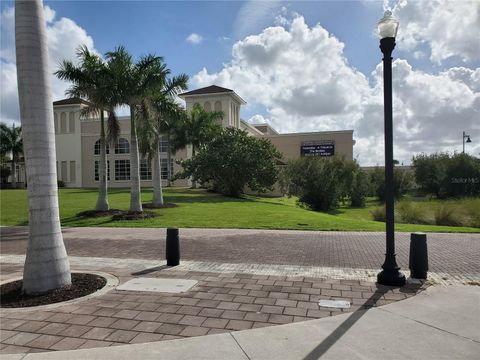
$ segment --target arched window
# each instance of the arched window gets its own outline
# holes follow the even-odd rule
[[[100,139],[96,141],[94,147],[94,155],[100,155]],[[109,146],[107,143],[106,148],[106,154],[109,154]]]
[[[217,111],[222,111],[222,105],[220,101],[216,101],[214,105],[214,110]]]
[[[124,138],[119,138],[116,143],[115,150],[115,154],[126,154],[130,153],[130,149],[129,142]]]
[[[211,110],[211,105],[209,101],[208,101],[204,103],[204,110],[210,112]]]
[[[67,131],[66,113],[65,112],[61,112],[60,117],[60,133],[66,133]]]
[[[69,131],[70,133],[74,133],[75,131],[75,115],[73,111],[69,113]]]

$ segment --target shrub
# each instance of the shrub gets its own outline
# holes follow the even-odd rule
[[[480,228],[480,198],[475,198],[477,199],[470,198],[472,199],[464,199],[461,204],[462,207],[469,218],[469,222],[470,226]]]
[[[356,207],[365,207],[366,201],[366,197],[368,193],[368,189],[369,185],[368,180],[368,175],[362,170],[358,169],[354,174],[354,178],[350,192],[351,206]]]
[[[268,139],[258,139],[248,135],[245,131],[232,128],[226,128],[204,147],[199,150],[197,154],[190,159],[181,162],[184,171],[175,177],[185,178],[191,177],[193,181],[198,181],[203,184],[209,184],[214,190],[226,195],[236,197],[243,193],[245,185],[254,191],[263,192],[271,190],[277,179],[277,173],[276,164],[282,156]]]
[[[404,196],[407,192],[411,190],[413,186],[413,175],[407,170],[396,168],[394,168],[394,198],[398,199]],[[385,198],[385,180],[384,169],[377,167],[370,174],[370,180],[374,195],[380,200],[383,201]]]
[[[6,183],[8,182],[8,178],[11,174],[11,169],[8,167],[4,166],[0,166],[0,178],[2,183]]]
[[[453,226],[462,226],[461,216],[455,207],[444,204],[441,204],[435,208],[434,215],[436,225]]]
[[[289,162],[285,170],[285,179],[284,190],[290,195],[295,195],[299,197],[299,201],[314,210],[319,211],[327,211],[337,208],[341,199],[352,190],[346,188],[349,177],[349,171],[354,168],[351,163],[341,158],[325,158],[310,156],[312,157],[305,157]]]
[[[397,204],[396,208],[401,222],[411,224],[427,224],[428,222],[426,219],[425,210],[419,205],[413,202],[409,201],[402,201]]]
[[[386,222],[386,211],[385,206],[381,206],[373,209],[370,212],[372,215],[374,221]]]

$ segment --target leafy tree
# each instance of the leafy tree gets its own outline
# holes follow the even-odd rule
[[[0,152],[2,156],[11,155],[11,171],[12,179],[11,183],[13,188],[16,188],[17,174],[16,170],[16,166],[23,152],[22,127],[17,127],[13,123],[11,128],[4,123],[0,123]]]
[[[162,57],[151,54],[143,56],[135,63],[132,57],[124,47],[120,46],[111,52],[107,52],[106,57],[109,64],[109,68],[113,72],[115,81],[115,88],[119,97],[119,103],[130,106],[130,130],[131,134],[130,143],[130,168],[131,186],[130,211],[140,212],[143,211],[140,194],[140,179],[139,152],[137,132],[137,113],[142,110],[142,105],[146,100],[161,90],[167,76],[169,72],[164,62]]]
[[[192,145],[192,156],[194,157],[198,149],[212,139],[217,134],[221,131],[221,127],[217,124],[217,120],[223,118],[223,112],[219,111],[207,112],[199,104],[195,104],[189,114],[188,113],[177,123],[177,127],[173,129],[173,151],[176,151],[188,145]],[[192,179],[192,187],[196,188],[196,183],[195,179]]]
[[[71,82],[72,84],[66,92],[67,96],[74,98],[83,98],[91,102],[87,107],[82,109],[82,115],[96,114],[100,114],[100,148],[99,171],[99,193],[96,204],[96,210],[101,211],[105,211],[109,209],[107,190],[107,167],[106,150],[107,142],[114,144],[118,137],[120,132],[120,127],[114,111],[115,106],[119,105],[119,100],[117,96],[115,80],[114,74],[111,70],[109,64],[104,62],[99,56],[89,51],[85,45],[78,48],[76,55],[79,61],[78,67],[70,61],[65,60],[60,64],[60,68],[55,73],[58,78]],[[109,114],[107,124],[107,136],[105,129],[105,109]]]
[[[178,176],[184,178],[189,177],[204,184],[210,183],[214,190],[228,196],[237,197],[242,194],[247,185],[253,191],[263,192],[271,190],[277,179],[276,163],[282,157],[269,140],[255,138],[249,135],[244,131],[233,128],[226,128],[206,145],[201,147],[194,157],[181,163],[185,170]]]
[[[413,185],[413,175],[407,170],[402,169],[398,168],[394,168],[394,197],[397,199],[403,196],[412,189]],[[375,196],[377,196],[379,200],[383,201],[385,198],[385,174],[383,168],[376,167],[370,174],[370,185],[373,190]]]
[[[27,294],[35,294],[71,285],[71,276],[69,262],[63,241],[59,215],[57,181],[55,174],[56,161],[52,96],[50,91],[47,41],[44,12],[41,0],[20,0],[15,2],[15,35],[18,88],[24,147],[28,179],[29,223],[29,236],[23,275],[23,291]]]
[[[421,154],[414,157],[412,163],[415,170],[415,180],[425,194],[432,194],[439,198],[443,197],[442,191],[444,192],[443,186],[447,175],[446,172],[450,158],[447,153],[438,153],[430,155]]]
[[[350,163],[341,158],[336,157],[330,158],[324,158],[313,156],[299,158],[289,162],[285,170],[288,184],[286,189],[288,194],[298,196],[300,202],[305,204],[317,211],[326,211],[334,209],[339,206],[339,202],[347,192],[347,184],[350,180],[346,181],[345,175],[353,168]]]
[[[365,207],[366,203],[366,197],[368,193],[369,181],[368,174],[364,171],[357,167],[353,172],[353,179],[350,191],[351,206],[356,207]]]

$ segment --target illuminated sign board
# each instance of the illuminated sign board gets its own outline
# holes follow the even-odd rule
[[[335,153],[335,146],[332,142],[328,144],[324,144],[302,145],[301,148],[301,156],[333,156]]]

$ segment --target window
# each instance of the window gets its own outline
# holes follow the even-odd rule
[[[76,180],[76,161],[70,161],[70,182],[75,182]]]
[[[58,132],[58,114],[56,111],[54,114],[54,126],[55,134],[59,133]]]
[[[67,132],[66,127],[66,113],[64,112],[62,112],[60,116],[60,133],[65,133]]]
[[[115,160],[115,180],[130,180],[130,160]]]
[[[95,181],[99,181],[99,162],[97,159],[95,162]],[[110,162],[111,161],[107,160],[107,180],[110,181]]]
[[[141,160],[140,158],[140,179],[143,180],[152,180],[152,174],[150,162],[146,159],[142,158]]]
[[[130,153],[130,151],[129,142],[124,138],[119,138],[116,143],[115,150],[115,154],[126,154]]]
[[[222,105],[220,101],[216,101],[214,105],[214,110],[217,111],[222,111]]]
[[[94,147],[94,155],[100,155],[100,139],[96,141]],[[109,146],[107,143],[106,148],[106,154],[109,154]]]
[[[164,153],[167,152],[168,152],[168,148],[169,144],[168,141],[168,137],[166,136],[162,136],[160,137],[159,146],[159,151]]]
[[[160,159],[161,163],[160,162],[161,170],[161,179],[166,180],[168,179],[168,170],[167,166],[168,162],[168,159],[164,158]],[[172,177],[174,173],[173,160],[174,159],[171,159],[170,164],[170,173]]]
[[[69,131],[70,133],[74,133],[75,131],[75,116],[74,112],[70,112],[69,115]]]
[[[208,112],[212,111],[211,110],[211,105],[209,101],[208,101],[204,103],[204,110]]]
[[[67,167],[67,161],[61,161],[61,180],[65,182],[69,181],[68,180]]]

